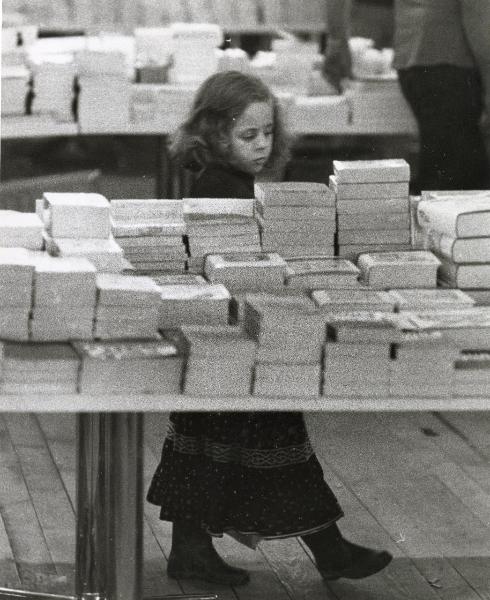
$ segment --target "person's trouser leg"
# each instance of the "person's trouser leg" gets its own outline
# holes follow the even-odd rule
[[[482,112],[482,90],[476,71],[448,65],[440,65],[428,67],[414,67],[399,71],[399,79],[402,92],[409,103],[418,122],[420,143],[419,158],[419,170],[416,191],[435,189],[484,189],[488,183],[488,162],[480,126],[480,120]]]

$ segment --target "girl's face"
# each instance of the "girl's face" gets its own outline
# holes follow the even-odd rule
[[[273,108],[271,102],[253,102],[245,110],[235,121],[230,133],[229,147],[231,164],[242,171],[254,175],[260,172],[270,156],[273,142]]]

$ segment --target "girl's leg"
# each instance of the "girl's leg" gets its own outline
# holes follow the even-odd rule
[[[249,580],[249,575],[246,570],[230,566],[220,557],[213,545],[211,536],[200,527],[191,522],[177,521],[172,524],[172,545],[167,567],[167,572],[170,577],[178,579],[201,579],[213,583],[236,586],[245,585]]]
[[[386,551],[378,551],[354,544],[344,539],[335,522],[330,527],[315,533],[302,536],[303,540],[313,553],[318,568],[324,580],[335,580],[342,577],[352,579],[364,578],[381,570],[388,565],[392,558],[391,554]]]

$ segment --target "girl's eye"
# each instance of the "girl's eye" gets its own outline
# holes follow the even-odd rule
[[[241,138],[247,141],[251,141],[255,138],[255,134],[254,133],[250,133],[248,134],[244,134]]]
[[[268,136],[272,136],[273,135],[273,131],[272,129],[270,130],[266,130],[264,133],[264,135]]]

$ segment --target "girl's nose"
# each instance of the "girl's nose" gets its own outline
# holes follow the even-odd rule
[[[266,147],[268,142],[267,139],[266,135],[263,133],[258,133],[257,137],[256,138],[256,145],[258,148],[262,148]]]

